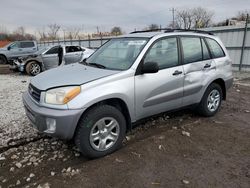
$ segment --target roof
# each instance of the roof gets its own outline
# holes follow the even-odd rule
[[[148,32],[134,33],[124,35],[118,36],[122,38],[127,37],[137,37],[146,38],[150,38],[159,34],[165,33],[163,31],[159,31],[157,32]]]
[[[136,31],[126,35],[122,35],[117,38],[132,37],[150,38],[151,38],[158,35],[162,34],[169,35],[188,35],[193,35],[195,32],[195,35],[214,35],[210,32],[202,30],[180,29],[162,29],[158,31],[154,30],[138,31]]]

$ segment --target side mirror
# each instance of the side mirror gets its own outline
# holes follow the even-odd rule
[[[143,64],[142,70],[142,74],[149,73],[156,73],[160,70],[159,69],[158,63],[154,62],[147,62]]]
[[[8,45],[7,50],[10,50],[11,48],[11,46],[9,46]]]

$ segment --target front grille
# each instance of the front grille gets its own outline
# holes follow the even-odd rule
[[[41,91],[35,87],[33,85],[29,84],[29,88],[28,89],[29,93],[32,97],[32,98],[38,102],[40,102],[40,99]]]

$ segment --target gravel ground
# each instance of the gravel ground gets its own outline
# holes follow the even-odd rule
[[[10,74],[8,75],[0,75],[0,107],[1,111],[0,116],[0,149],[9,145],[15,145],[19,142],[27,139],[27,141],[38,136],[35,130],[29,126],[29,122],[26,116],[22,103],[22,93],[27,89],[30,77],[17,74]]]
[[[172,113],[166,113],[143,122],[127,135],[123,148],[113,154],[97,160],[90,160],[83,158],[72,143],[50,138],[40,135],[30,127],[22,106],[21,95],[27,88],[30,77],[17,74],[5,75],[0,75],[0,162],[0,188],[11,187],[116,187],[225,187],[238,187],[249,188],[250,182],[250,88],[250,74],[236,74],[236,81],[233,88],[229,91],[227,101],[223,103],[221,110],[215,117],[209,118],[199,117],[188,110]]]

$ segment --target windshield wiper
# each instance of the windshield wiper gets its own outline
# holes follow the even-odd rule
[[[92,65],[97,67],[100,68],[105,69],[106,67],[106,66],[96,63],[88,63],[88,65]]]
[[[79,63],[86,65],[88,65],[87,61],[86,63],[86,58],[84,59],[80,62]]]

